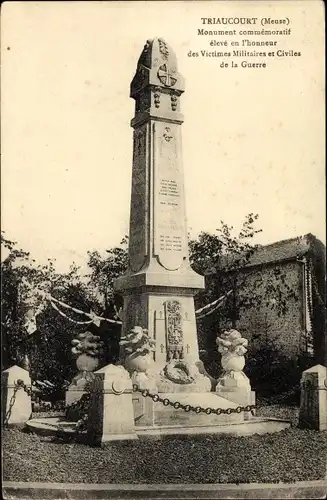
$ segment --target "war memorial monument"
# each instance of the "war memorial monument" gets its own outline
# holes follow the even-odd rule
[[[217,334],[217,354],[221,353],[222,374],[216,381],[207,372],[199,356],[194,297],[204,286],[204,279],[191,268],[189,261],[181,132],[183,121],[182,98],[185,88],[184,77],[179,73],[176,57],[170,46],[161,37],[147,41],[137,63],[136,73],[131,83],[130,95],[135,101],[135,113],[131,123],[133,130],[133,157],[129,243],[129,265],[127,273],[116,280],[115,289],[124,299],[120,347],[120,359],[117,365],[110,364],[95,371],[89,389],[72,383],[66,395],[66,401],[77,402],[88,394],[86,435],[92,443],[104,446],[113,441],[170,435],[230,433],[237,435],[274,432],[290,427],[290,421],[272,418],[262,418],[255,415],[255,396],[249,380],[243,372],[248,342],[236,329]],[[17,378],[22,386],[31,387],[28,371],[14,365],[3,376],[8,405],[14,392],[17,404],[10,406],[11,423],[25,423],[33,431],[75,433],[76,423],[68,418],[27,418],[31,413],[31,401],[26,391],[17,391]],[[301,419],[310,419],[313,414],[312,409],[322,404],[314,389],[318,385],[313,383],[310,389],[301,396]],[[305,376],[315,377],[316,371]]]

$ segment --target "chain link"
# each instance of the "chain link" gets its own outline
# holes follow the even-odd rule
[[[213,414],[219,415],[221,414],[225,414],[229,415],[233,413],[250,412],[254,415],[254,409],[256,409],[256,405],[239,406],[235,408],[204,408],[200,406],[195,407],[188,404],[183,404],[177,401],[171,401],[167,398],[162,398],[157,394],[152,394],[146,389],[143,390],[139,388],[137,384],[133,384],[133,388],[134,392],[140,392],[143,397],[149,397],[155,402],[159,402],[166,406],[171,406],[175,409],[181,409],[187,412],[193,411],[198,414],[200,413],[204,413],[208,415]]]
[[[37,404],[38,406],[37,411],[43,411],[47,412],[50,410],[53,412],[59,412],[61,413],[66,411],[67,409],[64,402],[60,401],[55,403],[50,403],[51,406],[49,408],[49,402],[42,402],[40,397],[36,396],[35,395],[31,387],[26,386],[23,381],[19,380],[20,385],[28,395],[32,398],[32,402]],[[32,382],[32,386],[36,385],[34,384],[36,383]]]
[[[32,388],[27,386],[23,381],[19,379],[18,381],[17,379],[17,384],[19,384],[22,389],[23,387],[24,392],[25,392],[30,396],[32,396]]]
[[[6,413],[4,421],[4,427],[7,427],[11,415],[12,409],[15,403],[16,399],[16,395],[19,389],[24,388],[25,384],[24,383],[21,379],[19,379],[15,382],[14,386],[14,390],[11,398],[10,401],[7,412]]]

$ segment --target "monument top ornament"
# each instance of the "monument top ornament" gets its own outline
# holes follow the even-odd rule
[[[179,96],[184,90],[184,79],[177,70],[177,59],[175,53],[163,38],[154,38],[147,41],[139,58],[136,73],[131,84],[131,91],[130,96],[134,98],[146,87],[150,85],[160,88],[161,91],[173,90]]]

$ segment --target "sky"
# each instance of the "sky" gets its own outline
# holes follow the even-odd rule
[[[171,46],[177,55],[178,69],[185,79],[186,89],[181,99],[181,108],[186,120],[182,126],[186,205],[188,225],[193,237],[201,231],[214,232],[222,220],[237,229],[249,212],[260,214],[258,226],[263,229],[255,242],[265,244],[311,232],[325,243],[325,177],[324,54],[323,50],[324,30],[322,1],[291,2],[167,2],[132,2],[8,2],[2,8],[1,56],[2,154],[1,225],[7,236],[41,263],[51,257],[56,259],[58,270],[66,270],[72,262],[85,266],[88,250],[97,250],[101,253],[115,245],[128,233],[132,163],[132,130],[130,123],[134,113],[134,102],[129,96],[129,87],[135,72],[138,58],[147,39],[161,35]],[[291,36],[280,37],[280,48],[302,52],[301,56],[270,59],[266,68],[220,68],[221,57],[188,57],[190,51],[217,50],[208,43],[218,37],[198,36],[198,28],[218,29],[201,24],[201,17],[250,16],[290,19]]]

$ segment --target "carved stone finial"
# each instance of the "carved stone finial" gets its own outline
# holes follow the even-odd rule
[[[155,348],[155,341],[149,337],[147,330],[139,326],[134,326],[127,334],[126,336],[121,338],[120,345],[124,350],[126,354],[125,365],[128,370],[132,372],[135,371],[146,372],[153,363],[153,357],[152,353]]]
[[[88,332],[81,333],[71,342],[73,346],[71,350],[73,354],[78,355],[76,362],[77,368],[82,372],[92,372],[98,366],[99,362],[99,358],[103,352],[103,348],[104,344],[100,339],[100,337],[92,334],[93,333],[86,331]]]
[[[143,49],[138,61],[136,73],[131,84],[131,97],[136,98],[139,93],[148,85],[157,87],[156,93],[158,88],[169,90],[174,89],[179,96],[184,90],[184,80],[177,70],[177,59],[175,53],[163,38],[153,38],[152,40],[148,39]],[[176,100],[172,100],[172,109],[176,110]],[[155,102],[155,107],[159,107],[158,95]]]
[[[134,326],[125,336],[121,338],[120,344],[123,348],[126,354],[125,363],[124,361],[125,367],[130,373],[133,381],[140,389],[157,390],[155,377],[153,371],[154,365],[153,352],[155,349],[155,342],[148,334],[147,330],[139,326]]]
[[[242,371],[245,365],[245,361],[244,354],[247,352],[248,340],[242,337],[242,336],[237,330],[228,330],[222,333],[220,337],[218,335],[216,342],[218,346],[218,350],[222,355],[221,361],[223,372],[217,382],[216,391],[241,389],[249,391],[250,387],[249,381],[245,374]]]
[[[176,72],[177,69],[176,58],[175,54],[171,48],[163,38],[155,38],[151,39],[148,39],[139,58],[137,67],[141,65],[149,69],[156,67],[161,63],[165,62],[170,64]]]
[[[222,366],[225,371],[240,371],[244,368],[245,362],[244,354],[247,352],[248,340],[242,337],[240,333],[236,330],[228,330],[223,333],[220,338],[218,336],[216,342],[218,346],[218,350],[222,355],[222,361],[221,359]]]

